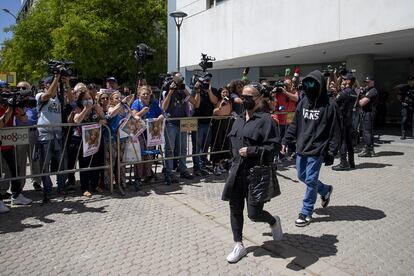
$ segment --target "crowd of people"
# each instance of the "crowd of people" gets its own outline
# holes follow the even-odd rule
[[[60,173],[77,168],[92,168],[112,164],[114,177],[105,169],[80,170],[80,194],[89,198],[95,193],[100,193],[114,183],[123,188],[126,184],[126,171],[123,165],[118,172],[118,154],[122,161],[127,143],[123,140],[117,145],[118,130],[126,118],[133,117],[140,120],[157,119],[164,123],[165,142],[160,151],[165,159],[163,163],[164,182],[168,185],[179,182],[179,177],[191,180],[195,178],[228,173],[235,155],[231,154],[230,137],[235,119],[245,113],[249,106],[246,102],[247,97],[242,94],[243,89],[249,82],[245,80],[234,80],[218,89],[211,87],[212,74],[207,74],[189,91],[184,84],[182,73],[173,73],[172,79],[158,96],[144,79],[137,82],[135,93],[129,87],[120,88],[115,77],[106,78],[106,87],[99,87],[92,83],[71,85],[70,78],[56,74],[45,79],[44,86],[33,95],[36,106],[15,106],[0,101],[0,128],[18,126],[33,126],[29,131],[29,145],[1,146],[2,174],[12,178],[25,176],[27,160],[30,164],[30,174],[43,176],[29,179],[35,190],[43,191],[43,204],[50,203],[53,183],[48,172],[57,172],[56,183],[58,196],[64,196],[75,189],[76,178],[74,172]],[[350,71],[345,76],[335,72],[323,77],[327,98],[339,105],[338,126],[340,133],[340,164],[332,168],[339,170],[355,169],[354,148],[358,127],[362,125],[365,148],[360,157],[374,156],[372,127],[376,100],[379,95],[374,86],[374,79],[369,76],[365,79],[365,85],[359,85]],[[303,127],[303,123],[296,122],[298,115],[297,105],[310,97],[306,95],[298,69],[293,76],[285,76],[276,87],[272,81],[262,81],[259,87],[255,88],[261,96],[257,109],[270,114],[283,146],[271,162],[282,162],[295,159],[305,145],[307,155],[316,151],[308,143],[320,143],[319,138],[299,142],[300,138],[291,126]],[[63,123],[77,124],[96,123],[107,126],[100,137],[99,149],[91,156],[82,155],[82,130],[80,126],[63,127],[59,126],[51,127]],[[11,197],[11,205],[29,205],[33,201],[22,194],[26,179],[0,182],[0,213],[8,212],[9,208],[3,203],[3,198]],[[137,191],[142,183],[151,181],[155,174],[151,162],[134,164],[134,186]],[[197,123],[191,134],[191,148],[188,142],[189,131],[182,131],[182,118],[195,118]],[[157,147],[146,144],[148,133],[143,131],[138,137],[141,152],[150,152]],[[318,120],[320,115],[309,108],[303,112],[304,120]],[[17,91],[33,89],[27,81],[17,83]],[[155,154],[142,155],[143,162],[154,158]],[[192,158],[192,169],[187,168],[187,158],[190,154]],[[303,211],[304,222],[310,214]],[[11,194],[6,193],[11,185]],[[2,92],[9,88],[3,87]]]

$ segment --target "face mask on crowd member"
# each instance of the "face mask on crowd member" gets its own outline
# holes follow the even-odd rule
[[[311,102],[315,102],[318,98],[320,94],[321,87],[319,82],[312,78],[305,78],[302,83],[303,83],[303,87],[306,95]]]
[[[262,98],[257,88],[255,88],[254,84],[252,84],[244,87],[242,91],[242,96],[243,106],[247,111],[251,111],[256,109],[259,105]],[[256,85],[261,86],[260,84],[256,84]]]

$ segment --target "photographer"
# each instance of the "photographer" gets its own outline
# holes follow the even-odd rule
[[[211,79],[212,75],[208,73],[203,78],[202,82],[199,81],[195,84],[193,94],[195,94],[195,100],[193,117],[197,117],[212,117],[215,106],[218,102],[218,98],[213,92],[211,85]],[[193,131],[191,135],[192,141],[192,154],[206,154],[210,146],[211,130],[210,131],[211,122],[210,118],[198,119],[198,127],[197,132]],[[207,155],[200,156],[193,156],[193,169],[194,175],[201,176],[209,175],[207,168]]]
[[[374,86],[375,84],[373,76],[367,76],[364,81],[366,85],[366,87],[362,89],[361,94],[360,92],[358,103],[362,110],[363,137],[365,145],[364,151],[357,156],[362,157],[371,157],[375,156],[374,147],[373,126],[373,122],[375,115],[375,108],[376,102],[378,98],[378,92]]]
[[[340,159],[340,164],[332,167],[333,170],[341,171],[345,170],[354,169],[355,167],[354,157],[353,138],[355,135],[355,131],[353,127],[354,106],[357,99],[357,95],[353,87],[356,80],[352,73],[348,73],[344,78],[346,87],[345,89],[340,91],[336,99],[336,102],[338,106],[341,117],[341,136]],[[348,153],[348,159],[346,158]]]
[[[40,169],[39,160],[33,160],[33,148],[32,146],[36,144],[37,136],[37,132],[35,128],[29,130],[29,144],[21,145],[17,145],[16,148],[17,159],[19,171],[19,176],[26,176],[27,157],[29,160],[31,174],[40,174]],[[37,124],[37,118],[38,116],[36,107],[25,107],[24,111],[27,117],[27,121],[21,121],[16,116],[15,121],[15,126],[33,126]],[[18,92],[24,90],[26,91],[31,90],[31,86],[27,81],[22,81],[17,84]],[[37,192],[42,190],[40,183],[42,178],[38,177],[36,178],[32,178],[31,181],[33,187]],[[21,181],[22,188],[23,190],[26,181],[23,178]],[[34,96],[30,96],[31,99],[34,100]]]
[[[51,83],[47,80],[45,91],[36,94],[38,116],[38,132],[37,151],[39,158],[40,164],[43,169],[42,173],[49,173],[51,170],[51,163],[52,157],[59,162],[62,157],[63,152],[62,139],[62,127],[41,127],[42,125],[46,125],[62,124],[62,107],[65,103],[60,100],[58,94],[58,88],[60,80],[65,83],[65,87],[69,87],[69,78],[63,77],[59,74],[55,74]],[[49,203],[52,191],[52,182],[50,176],[42,176],[42,180],[44,188],[43,190],[44,194],[43,203]],[[66,174],[58,174],[57,177],[58,195],[63,196],[66,177]],[[57,168],[57,172],[66,168],[66,158],[64,158],[61,167]],[[71,101],[71,96],[66,96],[67,101]],[[59,91],[59,93],[64,93],[64,91]]]
[[[339,114],[336,103],[330,100],[328,96],[324,77],[320,71],[315,70],[303,79],[302,84],[306,96],[302,99],[298,105],[292,122],[288,128],[282,142],[282,154],[286,154],[286,145],[297,139],[297,145],[296,166],[298,178],[306,185],[306,192],[303,201],[303,206],[295,223],[296,226],[301,227],[308,225],[311,221],[315,203],[317,198],[317,194],[321,194],[321,204],[323,208],[328,206],[333,188],[332,186],[323,184],[319,179],[320,170],[323,162],[326,166],[333,165],[334,157],[338,150],[340,141],[340,121]]]
[[[292,120],[293,116],[292,116],[296,108],[297,103],[299,99],[298,95],[298,91],[294,88],[293,83],[288,77],[283,81],[283,85],[274,88],[271,95],[273,99],[272,104],[273,102],[275,113],[276,114],[272,114],[272,118],[277,122],[279,126],[280,134],[282,140],[288,127]],[[294,143],[289,143],[288,146],[289,151],[292,155],[295,151],[295,147]],[[284,155],[280,154],[280,157],[282,160],[286,159]]]
[[[7,127],[12,127],[14,118],[15,117],[21,121],[26,123],[27,118],[24,112],[21,108],[15,107],[6,104],[0,103],[0,128]],[[3,164],[7,164],[11,175],[11,177],[17,177],[16,172],[17,170],[15,160],[16,162],[15,150],[13,146],[0,146],[1,161]],[[12,194],[11,201],[12,205],[26,205],[31,204],[32,200],[23,196],[22,191],[22,186],[20,180],[12,180],[11,183],[11,190]],[[3,202],[3,197],[0,193],[0,213],[5,213],[9,211],[9,208],[5,206]],[[4,185],[4,182],[0,182],[0,185]],[[0,172],[2,174],[4,172]]]
[[[399,94],[399,99],[401,102],[401,113],[402,117],[401,126],[401,138],[402,140],[406,139],[406,132],[408,124],[408,120],[411,119],[412,131],[412,137],[414,137],[414,76],[410,76],[407,81],[408,85],[402,87]]]
[[[187,170],[186,160],[187,150],[187,132],[180,132],[180,120],[170,120],[176,118],[189,117],[189,103],[195,105],[195,98],[185,89],[184,80],[180,72],[178,72],[173,75],[173,80],[167,83],[167,87],[168,91],[164,90],[162,93],[162,109],[169,120],[166,121],[165,126],[165,157],[173,157],[174,153],[178,153],[180,157],[179,160],[179,168],[181,176],[187,179],[193,179],[193,177]],[[173,164],[173,160],[165,160],[165,181],[167,185],[174,183],[178,183],[178,179],[172,174]]]

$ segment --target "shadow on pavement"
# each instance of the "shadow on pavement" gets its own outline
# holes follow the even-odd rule
[[[19,208],[12,207],[9,213],[1,215],[0,234],[20,232],[28,228],[39,228],[43,226],[40,222],[45,223],[54,223],[56,220],[48,218],[49,215],[58,214],[63,214],[68,215],[86,213],[106,213],[105,208],[108,206],[96,207],[89,207],[84,204],[89,202],[88,201],[79,200],[75,201],[67,201],[53,202],[42,206],[38,203],[34,203],[30,206],[18,207]],[[36,220],[33,224],[22,222],[28,218]]]
[[[392,164],[376,163],[365,162],[356,165],[356,169],[369,169],[382,168],[390,166],[392,166]]]
[[[319,215],[324,215],[324,217],[319,217],[313,218],[312,223],[316,222],[339,221],[360,221],[377,220],[385,218],[386,214],[381,210],[373,209],[367,207],[361,206],[352,205],[348,206],[330,206],[326,208],[321,208],[315,209],[315,213]]]
[[[382,152],[377,152],[375,155],[375,157],[390,156],[400,156],[405,154],[403,152],[391,151],[380,151]]]
[[[324,234],[319,237],[315,237],[303,234],[291,234],[285,233],[282,242],[266,241],[260,246],[252,246],[247,248],[248,252],[253,252],[253,256],[258,257],[268,255],[274,258],[294,258],[286,267],[291,270],[298,271],[304,269],[317,262],[321,257],[334,256],[337,252],[337,248],[336,244],[338,240],[336,235]],[[307,252],[307,248],[312,248],[311,253]],[[264,249],[266,250],[259,250]]]

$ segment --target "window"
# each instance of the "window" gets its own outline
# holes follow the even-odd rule
[[[227,1],[225,0],[207,0],[207,9],[209,9],[221,3],[222,2]]]

